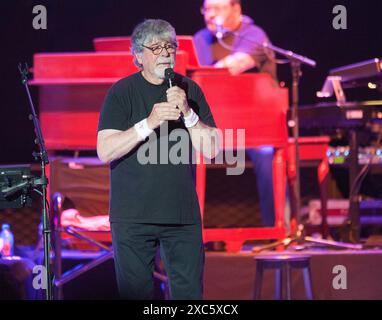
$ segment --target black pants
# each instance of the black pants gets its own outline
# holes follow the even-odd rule
[[[159,243],[162,258],[169,281],[171,298],[184,300],[197,299],[202,299],[203,285],[204,251],[201,228],[201,224],[180,225],[126,223],[115,222],[111,224],[115,264],[118,287],[122,299],[153,299],[154,287],[153,277],[154,263],[157,246]]]

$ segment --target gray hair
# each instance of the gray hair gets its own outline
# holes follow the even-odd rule
[[[135,56],[136,54],[141,53],[144,49],[142,45],[155,39],[161,40],[172,43],[178,45],[176,38],[176,34],[175,30],[170,23],[164,20],[158,19],[146,19],[135,27],[131,36],[131,52],[134,56],[134,62],[140,69],[142,66],[137,60]]]

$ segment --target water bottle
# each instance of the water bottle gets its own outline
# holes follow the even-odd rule
[[[14,237],[10,229],[10,228],[9,224],[3,224],[2,226],[2,230],[0,234],[0,237],[2,241],[2,248],[1,253],[3,258],[7,257],[11,257],[13,256],[14,246]]]

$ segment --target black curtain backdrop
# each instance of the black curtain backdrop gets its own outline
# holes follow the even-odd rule
[[[92,51],[92,41],[93,37],[108,36],[129,35],[136,24],[146,18],[162,18],[173,24],[178,34],[191,35],[204,26],[204,22],[199,10],[203,0],[138,0],[75,0],[13,0],[0,3],[1,58],[0,63],[1,78],[0,95],[0,164],[11,163],[33,162],[31,154],[34,148],[32,123],[28,120],[29,108],[24,89],[20,83],[20,78],[17,68],[18,62],[25,61],[32,65],[33,54],[40,52],[61,52]],[[381,26],[382,0],[343,0],[339,1],[323,0],[259,0],[247,1],[243,0],[243,12],[254,19],[257,24],[264,28],[275,45],[292,50],[316,60],[318,64],[316,68],[303,67],[300,97],[300,104],[316,103],[315,92],[320,89],[329,69],[380,56],[382,55]],[[40,4],[46,6],[48,13],[48,30],[33,30],[32,21],[35,16],[32,12],[33,7]],[[347,8],[348,20],[348,30],[337,30],[332,27],[333,7],[340,4]],[[279,79],[290,85],[290,70],[288,65],[283,65],[278,68]],[[33,91],[34,101],[38,106],[36,92]]]

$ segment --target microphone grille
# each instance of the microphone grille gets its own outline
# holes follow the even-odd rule
[[[171,68],[166,68],[164,73],[165,75],[165,79],[168,80],[170,79],[173,80],[175,76],[174,70]]]

